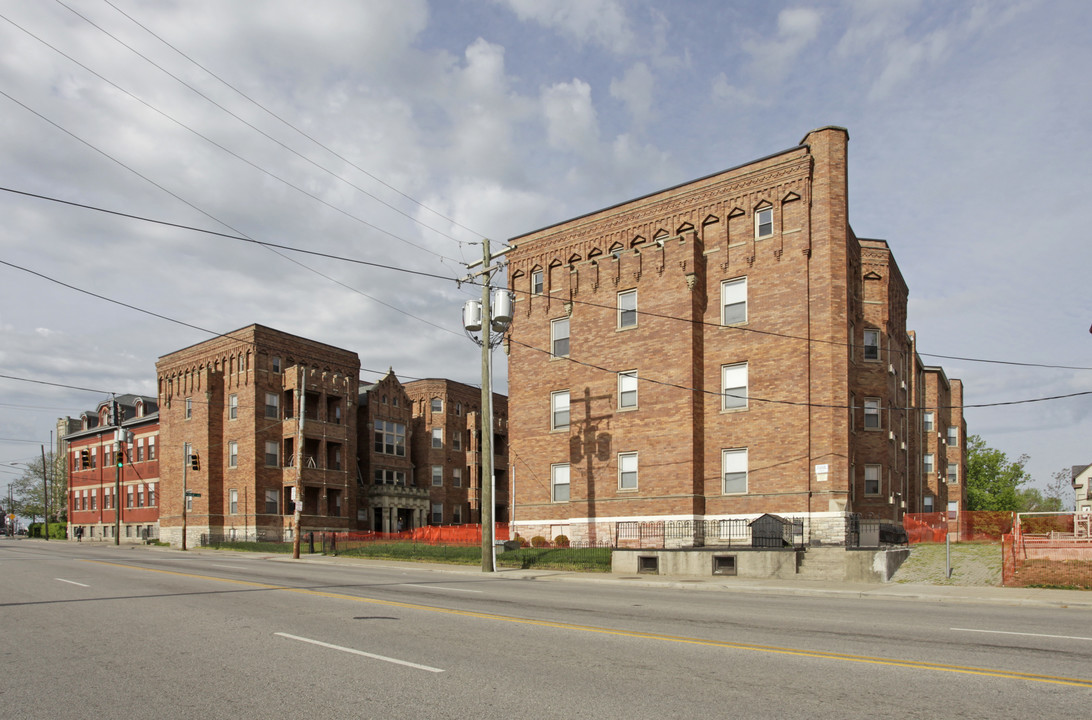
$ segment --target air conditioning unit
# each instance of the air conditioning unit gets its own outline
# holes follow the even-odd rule
[[[895,440],[895,435],[893,431],[889,431],[889,439],[893,441]]]
[[[901,442],[901,450],[905,451],[907,449],[907,445],[906,442]]]
[[[893,364],[889,364],[889,372],[891,375],[895,375],[895,369]]]
[[[902,380],[900,384],[901,390],[906,391],[907,389],[907,385],[905,380]]]

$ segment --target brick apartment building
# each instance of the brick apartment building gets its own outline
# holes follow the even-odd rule
[[[128,394],[98,404],[96,409],[83,412],[78,419],[64,418],[57,423],[69,431],[58,446],[64,448],[69,479],[67,504],[68,538],[75,539],[82,532],[82,539],[138,542],[157,535],[160,497],[159,458],[159,418],[156,398]]]
[[[180,544],[185,523],[187,543],[195,545],[202,533],[241,538],[291,538],[294,527],[295,502],[302,502],[301,531],[355,529],[358,507],[356,406],[360,363],[356,353],[258,325],[250,326],[163,356],[157,363],[161,432],[160,536],[172,544]],[[184,489],[198,495],[184,497]],[[190,459],[196,454],[198,470]]]
[[[430,488],[430,525],[481,523],[480,491],[482,470],[481,457],[481,389],[451,380],[434,378],[407,382],[404,389],[412,403],[413,431],[412,455],[419,486]],[[508,522],[507,424],[508,409],[506,396],[493,393],[493,441],[495,489],[493,493],[495,522]]]
[[[809,133],[798,146],[732,169],[511,239],[509,282],[517,303],[509,339],[510,443],[521,459],[512,470],[513,528],[523,536],[565,534],[577,541],[615,540],[622,527],[643,521],[754,518],[766,512],[804,519],[809,541],[842,542],[847,513],[897,520],[915,504],[948,502],[936,475],[937,463],[962,463],[962,386],[952,380],[947,396],[927,389],[936,369],[922,370],[906,326],[907,286],[885,241],[856,238],[848,222],[847,131],[829,126]],[[945,456],[924,435],[925,403],[934,409],[933,422],[960,428],[956,448]],[[922,471],[927,452],[933,452],[933,477]]]

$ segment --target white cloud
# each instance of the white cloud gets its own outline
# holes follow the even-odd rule
[[[742,45],[752,59],[752,65],[756,73],[767,80],[780,80],[790,69],[804,49],[817,38],[821,24],[821,14],[816,10],[809,8],[787,8],[778,14],[776,36],[770,39],[750,39]]]
[[[559,31],[581,43],[598,45],[617,54],[631,52],[634,48],[636,41],[623,5],[616,0],[495,0],[500,3],[506,5],[523,21],[533,21],[545,27]]]
[[[554,84],[542,92],[542,105],[547,125],[547,133],[549,142],[552,148],[576,151],[585,151],[593,149],[597,142],[599,134],[595,109],[591,97],[591,86],[578,78],[570,82]]]
[[[610,85],[610,96],[623,102],[633,118],[635,125],[641,128],[646,126],[650,118],[653,101],[654,79],[652,73],[644,62],[638,62],[631,66],[626,72],[622,79],[612,79]]]

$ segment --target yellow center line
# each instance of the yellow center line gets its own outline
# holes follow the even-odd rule
[[[1021,680],[1078,687],[1092,688],[1092,680],[939,663],[791,648],[667,635],[516,617],[350,595],[339,593],[159,569],[106,561],[88,559],[87,562],[195,579],[215,581],[268,590],[277,590],[333,599],[346,600],[384,606],[556,629],[719,648],[742,650],[810,658],[836,660],[867,664]]]

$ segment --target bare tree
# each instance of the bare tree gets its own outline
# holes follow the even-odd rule
[[[46,493],[43,481],[43,463],[40,456],[25,464],[22,475],[11,483],[14,502],[12,511],[33,521],[45,517],[46,505]],[[45,456],[49,491],[49,522],[67,522],[67,465],[65,457],[54,457],[54,453],[48,451]]]

